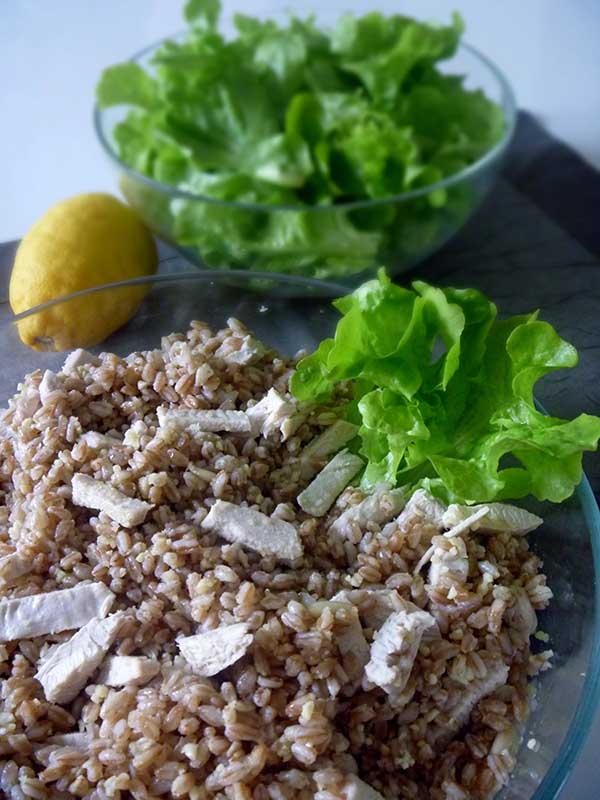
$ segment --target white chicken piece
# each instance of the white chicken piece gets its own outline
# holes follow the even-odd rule
[[[104,661],[96,679],[96,683],[113,687],[132,685],[143,685],[156,676],[160,670],[159,661],[139,656],[120,656],[116,655],[107,657]]]
[[[389,695],[390,703],[398,705],[402,702],[401,695],[409,679],[424,632],[436,625],[434,617],[408,601],[404,601],[404,609],[391,614],[383,625],[375,634],[370,651],[370,659],[365,669],[365,675],[370,682],[380,687]]]
[[[305,419],[305,414],[300,413],[295,402],[285,398],[272,387],[265,396],[253,406],[247,408],[246,413],[250,419],[253,435],[257,436],[261,434],[266,438],[271,437],[278,432],[281,437],[281,441],[285,441],[296,432]]]
[[[298,532],[292,524],[276,517],[269,517],[258,511],[221,500],[217,500],[202,523],[203,529],[214,530],[223,538],[230,542],[237,542],[265,556],[273,555],[282,560],[292,561],[302,556],[303,548]]]
[[[72,479],[72,503],[76,505],[106,513],[110,518],[126,528],[130,528],[144,523],[147,514],[155,505],[127,496],[107,483],[94,479],[87,475],[76,473]]]
[[[56,374],[50,370],[45,370],[39,386],[40,399],[42,406],[46,404],[51,394],[60,388],[60,383]]]
[[[179,433],[184,432],[193,437],[209,432],[251,433],[251,421],[245,411],[215,409],[213,410],[175,409],[166,409],[159,406],[157,413],[161,434],[167,438],[176,437]]]
[[[50,702],[65,704],[73,700],[86,684],[89,678],[98,667],[114,641],[122,622],[123,612],[118,612],[103,619],[92,619],[66,642],[53,649],[41,663],[35,676],[42,685],[46,699]]]
[[[330,610],[335,620],[333,627],[333,634],[340,653],[342,657],[343,667],[351,681],[357,681],[361,679],[366,665],[369,660],[370,649],[363,632],[356,606],[348,602],[328,601],[318,601],[307,607],[314,617],[318,618],[326,608]]]
[[[7,588],[24,575],[28,574],[31,570],[31,561],[24,558],[16,552],[0,558],[0,589]]]
[[[475,706],[484,698],[506,684],[510,668],[498,659],[495,663],[489,665],[487,673],[484,677],[471,680],[456,696],[456,703],[444,713],[450,718],[444,725],[436,720],[428,736],[436,746],[441,746],[450,741],[453,737],[467,722]]]
[[[342,797],[346,800],[385,800],[381,794],[355,775],[351,774],[346,777],[342,789]]]
[[[489,506],[482,506],[473,512],[472,514],[461,521],[448,530],[444,532],[444,536],[449,539],[454,538],[472,529],[477,530],[481,519],[486,516],[489,511]]]
[[[457,584],[462,584],[467,580],[469,571],[469,559],[466,545],[463,539],[459,537],[448,539],[443,536],[437,536],[432,538],[432,545],[428,552],[431,556],[431,563],[428,576],[428,582],[431,586],[448,588]]]
[[[224,625],[216,629],[186,637],[181,637],[176,641],[182,655],[196,674],[206,677],[211,677],[230,666],[241,658],[246,652],[253,640],[253,635],[249,633],[246,623],[236,623],[229,625]]]
[[[384,588],[371,588],[367,589],[342,589],[332,597],[332,601],[351,603],[358,608],[360,616],[365,623],[367,627],[377,630],[383,625],[391,614],[403,610],[405,602],[396,590]]]
[[[363,530],[371,522],[381,525],[389,520],[401,511],[405,503],[405,497],[402,489],[392,489],[389,484],[382,483],[375,486],[371,494],[357,504],[346,509],[330,526],[329,532],[337,534],[345,538],[350,538],[355,530]]]
[[[305,447],[300,456],[300,470],[302,479],[307,480],[314,476],[330,456],[340,450],[358,434],[358,426],[343,420],[337,420]]]
[[[241,344],[239,349],[231,349],[231,340],[223,342],[215,352],[215,357],[223,359],[226,364],[237,365],[250,365],[255,363],[261,359],[267,352],[267,348],[251,334],[247,334],[241,340]]]
[[[515,602],[504,612],[504,619],[507,624],[528,639],[536,630],[537,626],[537,616],[534,608],[525,589],[519,586],[513,586],[510,590]]]
[[[307,513],[317,517],[324,516],[346,486],[356,475],[364,465],[362,459],[346,450],[342,450],[324,467],[312,481],[298,496],[297,501],[301,508]]]
[[[80,628],[96,617],[105,617],[114,603],[115,595],[101,582],[77,585],[73,588],[1,600],[0,605],[0,642],[24,639]]]
[[[399,516],[385,527],[383,531],[384,535],[387,535],[397,528],[406,524],[414,523],[415,519],[432,525],[441,530],[443,517],[446,510],[445,506],[424,489],[418,489],[411,496]]]
[[[524,535],[536,529],[543,523],[543,519],[519,507],[501,503],[486,503],[487,512],[479,521],[478,531],[482,533],[499,533],[506,532],[518,535]],[[443,516],[443,527],[451,528],[464,520],[484,506],[480,505],[466,506],[457,504],[451,504]]]
[[[123,442],[119,439],[115,437],[95,431],[88,431],[83,434],[78,441],[83,442],[91,449],[99,449],[117,446],[122,446]]]
[[[86,365],[95,366],[101,366],[101,359],[89,352],[81,348],[78,348],[70,353],[66,358],[61,371],[64,373],[69,373],[78,369],[78,367]]]

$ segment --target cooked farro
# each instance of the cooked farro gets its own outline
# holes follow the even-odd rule
[[[524,536],[461,527],[452,538],[443,537],[443,508],[421,493],[402,510],[402,493],[379,488],[377,509],[357,487],[346,488],[326,515],[315,519],[298,507],[297,495],[356,431],[346,424],[313,443],[336,423],[335,406],[298,409],[287,390],[293,363],[263,349],[235,319],[216,335],[203,323],[193,323],[188,333],[165,336],[159,349],[127,356],[74,354],[57,375],[29,374],[0,420],[0,598],[16,598],[66,589],[88,582],[104,584],[116,597],[112,610],[123,615],[110,655],[150,659],[161,668],[147,683],[111,686],[100,683],[102,671],[92,673],[84,689],[67,704],[50,703],[35,676],[41,661],[73,636],[73,631],[0,644],[0,792],[10,798],[189,798],[193,800],[359,800],[363,798],[487,798],[508,779],[514,764],[518,727],[527,715],[527,678],[548,667],[551,651],[531,655],[528,641],[536,626],[535,612],[546,606],[552,595]],[[202,525],[216,500],[246,506],[296,529],[301,544],[295,561],[280,560],[275,552],[263,555]],[[231,665],[211,678],[196,674],[180,653],[178,640],[239,622],[248,635]],[[246,411],[272,391],[274,417],[261,416],[251,432],[173,428],[166,439],[159,429],[157,410]],[[127,528],[111,515],[73,504],[71,490],[73,475],[85,475],[150,508],[144,520]],[[428,620],[415,642],[401,642],[379,687],[364,672],[378,629],[397,617],[406,627],[410,610]]]

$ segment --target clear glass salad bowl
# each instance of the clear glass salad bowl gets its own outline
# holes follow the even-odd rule
[[[600,701],[600,513],[586,477],[570,500],[560,505],[531,503],[526,506],[546,519],[543,528],[530,536],[533,550],[543,558],[544,570],[555,597],[548,610],[541,613],[540,628],[549,634],[549,643],[539,643],[540,649],[553,648],[553,667],[533,682],[532,712],[524,727],[516,768],[508,786],[497,796],[503,800],[553,800],[557,798],[576,761]],[[246,273],[222,274],[212,270],[136,280],[149,285],[149,292],[133,319],[95,350],[110,350],[122,355],[159,346],[161,336],[186,329],[191,320],[204,320],[217,329],[232,315],[240,319],[265,342],[289,355],[303,348],[313,350],[321,339],[331,334],[338,316],[329,303],[332,296],[345,290],[343,286],[324,286],[312,281],[274,276],[263,291],[254,283],[252,292],[242,291],[252,277]],[[60,369],[65,353],[31,351],[20,342],[15,319],[9,317],[6,305],[0,326],[2,365],[0,381],[0,405],[5,406],[24,374],[36,369]],[[301,291],[314,292],[311,300],[273,295],[273,288],[288,289],[291,282]],[[48,303],[65,315],[76,298],[62,299]],[[122,291],[123,284],[89,290],[81,294]],[[26,315],[39,313],[39,308],[30,310]]]
[[[465,76],[465,87],[481,90],[502,109],[505,121],[504,133],[496,145],[470,166],[441,181],[381,199],[329,205],[298,205],[282,206],[218,200],[179,189],[152,179],[129,167],[119,157],[113,133],[116,125],[126,116],[128,109],[122,106],[94,110],[94,125],[100,142],[116,171],[120,191],[157,235],[175,246],[191,261],[201,267],[269,271],[337,281],[348,286],[356,286],[384,263],[392,275],[408,270],[435,252],[459,230],[479,205],[495,181],[514,130],[516,117],[515,99],[509,81],[490,60],[471,46],[462,43],[453,57],[439,64],[442,71]],[[152,58],[162,41],[134,55],[132,59],[152,73]],[[326,10],[315,14],[317,23],[325,25],[330,21]],[[273,16],[277,17],[278,3],[268,4]],[[197,219],[203,226],[201,243],[198,238]],[[262,236],[264,231],[287,232],[276,235]]]

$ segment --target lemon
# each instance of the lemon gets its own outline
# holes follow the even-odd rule
[[[16,314],[53,299],[103,284],[152,274],[156,272],[158,260],[155,243],[149,231],[133,210],[112,196],[100,193],[89,193],[70,198],[53,206],[29,230],[18,247],[10,280],[9,299],[12,310]],[[147,284],[107,290],[72,299],[42,310],[17,322],[20,339],[35,350],[66,350],[98,344],[132,317],[148,290]]]

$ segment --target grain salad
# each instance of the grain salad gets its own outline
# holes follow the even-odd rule
[[[339,418],[344,389],[326,405],[299,404],[288,391],[295,363],[266,348],[232,318],[218,333],[195,321],[187,333],[165,336],[159,349],[127,355],[72,353],[60,372],[28,374],[0,418],[0,795],[16,800],[30,798],[280,800],[485,799],[507,783],[515,762],[519,733],[528,714],[528,679],[550,666],[551,651],[530,652],[530,639],[552,594],[525,535],[542,522],[530,513],[500,504],[446,507],[422,489],[412,494],[380,483],[369,494],[352,485],[361,464],[351,445],[357,429]]]

